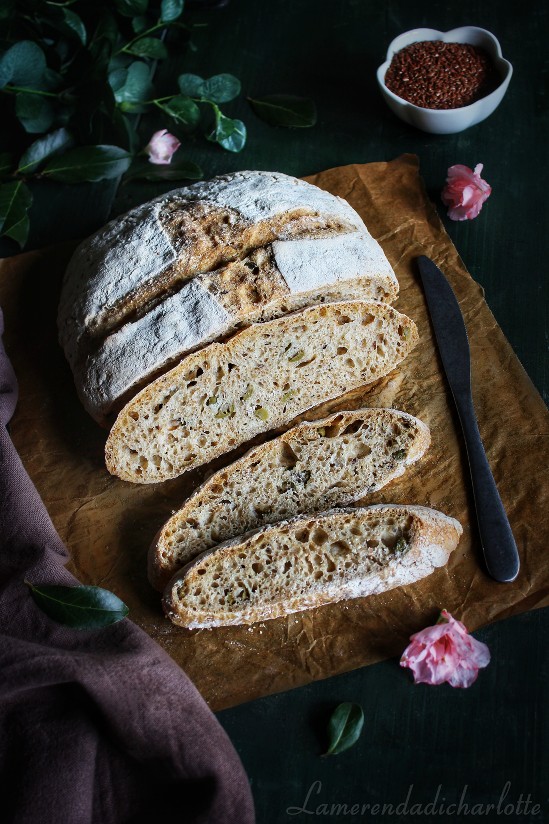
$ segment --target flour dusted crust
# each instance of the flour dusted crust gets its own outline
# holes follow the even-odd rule
[[[152,483],[175,477],[213,459],[259,434],[286,424],[308,409],[357,387],[369,384],[387,374],[401,362],[416,344],[419,336],[414,322],[386,303],[354,301],[314,306],[266,323],[252,324],[224,344],[214,343],[184,358],[178,365],[149,385],[124,407],[110,431],[105,450],[106,465],[110,472],[130,482]]]
[[[114,220],[78,247],[67,269],[58,315],[60,339],[74,373],[79,396],[91,415],[102,422],[134,392],[190,350],[229,333],[249,320],[263,320],[320,300],[359,298],[394,300],[398,290],[397,280],[380,246],[372,239],[358,214],[345,201],[303,181],[275,172],[239,172],[173,191]]]
[[[251,532],[204,552],[172,578],[165,590],[163,603],[166,614],[174,623],[190,629],[254,623],[348,599],[365,597],[418,581],[445,564],[463,532],[459,522],[435,510],[419,506],[395,505],[376,505],[371,507],[334,509],[315,516],[299,517]]]
[[[256,250],[246,257],[211,272],[195,276],[143,315],[109,335],[85,360],[81,368],[83,400],[86,406],[92,406],[103,417],[133,390],[189,352],[252,322],[269,320],[314,303],[347,299],[377,300],[391,302],[397,297],[397,280],[387,272],[380,273],[371,239],[361,231],[326,238],[279,241]]]
[[[149,555],[149,581],[161,591],[175,572],[201,553],[220,543],[256,528],[305,513],[311,513],[346,505],[381,488],[404,473],[409,466],[421,458],[430,443],[429,428],[417,418],[395,409],[373,408],[339,412],[323,419],[302,423],[270,441],[252,449],[238,460],[214,473],[163,526],[152,545]]]

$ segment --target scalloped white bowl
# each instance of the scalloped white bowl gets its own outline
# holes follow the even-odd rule
[[[490,31],[474,26],[465,26],[444,32],[428,28],[419,28],[403,33],[393,40],[388,48],[386,60],[377,70],[377,80],[384,98],[389,107],[400,119],[413,126],[426,132],[437,134],[448,134],[460,132],[486,119],[497,107],[506,93],[513,71],[511,63],[503,58],[501,48],[497,39]],[[431,40],[441,40],[445,42],[464,43],[484,49],[492,60],[501,78],[501,82],[496,89],[486,96],[467,106],[453,109],[428,109],[412,104],[390,91],[385,84],[385,76],[394,54],[412,43]]]

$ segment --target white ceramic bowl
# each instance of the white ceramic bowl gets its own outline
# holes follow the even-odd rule
[[[487,30],[473,26],[466,26],[443,32],[428,28],[419,28],[403,33],[392,41],[387,52],[387,60],[377,69],[377,79],[382,93],[390,109],[402,120],[424,131],[436,134],[449,134],[459,132],[482,121],[494,111],[501,101],[508,87],[513,71],[512,65],[503,58],[500,45],[496,37]],[[390,91],[385,84],[385,76],[394,54],[413,42],[440,40],[446,42],[465,43],[482,48],[488,53],[501,77],[501,81],[498,87],[488,95],[468,106],[452,109],[428,109],[412,104]]]

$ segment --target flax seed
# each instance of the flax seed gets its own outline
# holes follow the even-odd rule
[[[395,53],[385,77],[385,84],[390,91],[402,98],[423,108],[440,109],[451,109],[466,106],[487,95],[499,85],[500,79],[490,58],[484,50],[468,44],[448,43],[441,41],[421,41],[410,45]]]

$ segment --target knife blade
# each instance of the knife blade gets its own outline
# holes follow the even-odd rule
[[[481,545],[487,570],[491,577],[500,582],[512,582],[518,576],[520,561],[516,543],[484,449],[473,404],[471,380],[470,348],[463,316],[456,297],[449,283],[436,264],[424,255],[416,259],[438,348],[447,380],[455,403],[465,442]]]

